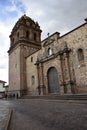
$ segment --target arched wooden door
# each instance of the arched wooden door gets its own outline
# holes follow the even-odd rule
[[[54,93],[59,92],[59,86],[58,75],[57,71],[55,67],[51,67],[48,71],[47,75],[48,81],[48,92],[50,93]]]

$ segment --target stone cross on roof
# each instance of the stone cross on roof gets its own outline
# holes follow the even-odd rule
[[[47,35],[49,38],[50,33],[48,33]]]

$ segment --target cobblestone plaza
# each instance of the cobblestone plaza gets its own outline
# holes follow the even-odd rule
[[[57,100],[57,101],[36,99],[21,99],[17,100],[11,100],[9,101],[10,107],[13,111],[12,118],[10,124],[10,130],[87,130],[87,101],[65,101],[67,100],[63,101]]]

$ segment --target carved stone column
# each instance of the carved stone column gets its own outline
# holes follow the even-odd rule
[[[72,89],[72,81],[71,70],[70,61],[69,57],[70,53],[71,50],[68,48],[66,42],[63,50],[59,52],[61,65],[62,79],[62,86],[64,86],[64,93],[71,93]]]
[[[74,73],[72,72],[71,72],[70,59],[70,52],[68,52],[66,53],[67,65],[68,73],[69,77],[68,82],[68,93],[75,93],[75,82],[74,81],[71,73]]]
[[[46,94],[46,88],[44,84],[44,78],[43,67],[43,63],[41,63],[41,69],[42,77],[41,75],[42,79],[42,87],[43,95]]]
[[[72,64],[70,67],[70,52],[67,57],[68,68],[69,72],[69,76],[70,78],[69,83],[71,87],[71,93],[76,93],[77,89],[76,91],[76,83],[75,78],[75,74]]]
[[[67,88],[67,93],[71,93],[71,86],[70,81],[72,80],[71,77],[70,65],[69,60],[69,54],[68,50],[65,54],[66,60],[66,78],[67,76],[66,80]]]
[[[41,93],[40,82],[39,69],[39,64],[37,64],[37,70],[38,82],[38,93],[40,96]]]
[[[38,78],[38,91],[39,95],[43,95],[44,93],[44,79],[43,68],[43,64],[42,63],[38,63],[37,66]]]
[[[64,70],[64,64],[65,60],[64,62],[64,57],[62,53],[60,56],[60,62],[61,68],[62,78],[62,82],[61,87],[63,87],[64,93],[67,93],[67,86],[66,85],[64,73],[65,73]]]

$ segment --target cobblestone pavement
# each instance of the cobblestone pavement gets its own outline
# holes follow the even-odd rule
[[[72,103],[65,101],[64,102],[60,101],[49,101],[45,100],[27,99],[18,99],[20,100],[11,101],[13,110],[13,114],[11,122],[10,129],[8,130],[87,130],[87,102],[86,104]]]
[[[6,125],[7,120],[7,116],[9,112],[9,107],[10,105],[8,101],[2,100],[0,98],[0,130],[4,130]]]

